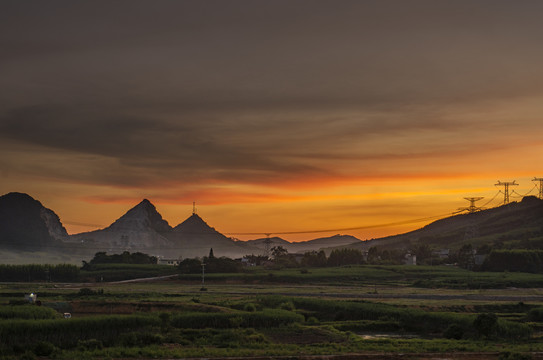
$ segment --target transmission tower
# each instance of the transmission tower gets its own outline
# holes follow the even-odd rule
[[[192,214],[195,215],[196,214],[196,210],[195,201],[193,201],[193,210]]]
[[[484,198],[485,197],[465,197],[464,199],[468,200],[470,202],[470,206],[468,207],[458,208],[459,211],[468,211],[469,213],[473,213],[477,211],[483,210],[485,208],[475,206],[475,202],[480,200]]]
[[[509,203],[509,186],[516,185],[514,186],[519,185],[519,184],[515,182],[515,180],[511,182],[502,182],[498,180],[498,183],[494,185],[497,186],[504,186],[504,205]]]
[[[531,181],[539,181],[539,191],[538,198],[543,200],[543,178],[539,178],[533,177],[535,178]]]
[[[270,245],[274,242],[270,239],[270,235],[272,234],[264,234],[268,237],[264,240],[265,248],[265,254],[269,259],[270,253]]]

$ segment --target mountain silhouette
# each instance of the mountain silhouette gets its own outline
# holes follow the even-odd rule
[[[171,228],[167,221],[162,218],[161,214],[157,211],[155,207],[149,200],[145,199],[134,207],[108,227],[106,230],[121,231],[140,231],[153,230],[160,233],[170,231]]]
[[[139,251],[171,258],[186,258],[207,256],[212,247],[216,257],[225,256],[235,258],[250,254],[264,254],[265,240],[236,241],[222,234],[195,213],[173,228],[168,224],[150,201],[145,199],[128,211],[109,226],[104,229],[72,235],[68,235],[58,216],[29,195],[21,193],[10,193],[0,197],[0,248],[17,251],[54,253],[86,259],[98,251],[117,253],[124,251]],[[473,213],[457,215],[438,220],[415,231],[383,238],[362,241],[349,235],[338,235],[300,242],[289,242],[280,238],[271,238],[270,247],[282,246],[292,253],[300,253],[325,248],[328,252],[335,247],[346,247],[366,249],[372,246],[394,249],[409,249],[418,244],[427,244],[433,248],[444,248],[457,249],[468,242],[478,246],[485,243],[506,242],[509,247],[527,248],[542,247],[543,231],[543,200],[530,196],[521,201]]]
[[[281,246],[286,249],[290,253],[304,253],[308,251],[316,251],[322,248],[326,248],[340,246],[348,245],[361,242],[361,240],[351,235],[339,235],[333,235],[333,236],[304,241],[294,242],[290,242],[279,237],[269,237],[269,249],[276,246]],[[268,238],[260,238],[253,240],[248,240],[247,243],[253,246],[260,248],[262,251],[266,249],[266,243]]]
[[[193,213],[190,217],[175,227],[174,226],[173,231],[180,234],[191,235],[200,235],[205,234],[222,235],[217,231],[208,225],[200,216],[195,213]]]
[[[244,255],[254,253],[259,250],[244,242],[234,240],[225,236],[210,226],[197,214],[193,213],[191,216],[173,228],[173,231],[168,234],[168,237],[173,244],[174,249],[179,250],[182,257],[200,257],[207,256],[212,247],[216,257],[240,257]]]
[[[158,212],[153,204],[149,200],[145,199],[129,210],[122,216],[109,226],[104,229],[72,235],[70,237],[70,242],[81,244],[84,248],[85,246],[91,251],[107,251],[111,252],[132,251],[147,251],[156,253],[162,249],[171,247],[171,243],[164,235],[172,230],[171,228]]]
[[[5,248],[20,249],[25,250],[36,251],[57,246],[60,242],[68,237],[66,230],[61,223],[58,216],[51,210],[46,208],[38,201],[27,194],[22,193],[12,192],[0,197],[0,245]]]

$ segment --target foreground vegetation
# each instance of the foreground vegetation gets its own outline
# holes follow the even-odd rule
[[[44,301],[44,306],[17,305],[16,301],[0,306],[0,337],[2,341],[0,353],[5,359],[38,356],[63,359],[147,357],[152,358],[250,356],[261,355],[302,355],[355,353],[372,351],[389,352],[412,352],[503,351],[505,342],[509,352],[542,351],[543,346],[534,336],[534,332],[543,327],[543,307],[506,304],[493,307],[500,313],[461,313],[453,311],[435,311],[363,301],[344,301],[282,296],[245,296],[228,298],[205,295],[197,297],[180,297],[170,302],[163,302],[163,310],[142,312],[126,315],[100,315],[76,314],[70,319],[64,319],[49,307],[58,305],[59,300],[71,300],[80,297],[97,302],[104,300],[104,295],[98,292],[79,291],[78,293],[48,294],[52,301]],[[139,301],[110,301],[111,306],[126,306]],[[389,335],[382,338],[374,334]]]
[[[511,359],[531,358],[533,352],[543,351],[540,333],[543,328],[543,303],[527,302],[479,301],[475,303],[418,300],[415,304],[406,304],[397,299],[384,303],[377,299],[369,301],[352,298],[352,294],[374,289],[394,293],[416,289],[405,285],[424,278],[461,279],[466,283],[469,274],[464,270],[432,267],[355,267],[344,268],[319,268],[276,270],[256,270],[243,274],[210,274],[206,281],[206,292],[201,289],[200,278],[180,279],[151,283],[121,285],[101,283],[95,288],[66,287],[57,283],[17,284],[0,284],[0,358],[7,359],[165,358],[259,356],[287,356],[365,353],[419,353],[484,352]],[[268,281],[256,285],[232,280],[232,275],[258,277],[262,276]],[[31,288],[36,289],[42,306],[24,304],[24,295]],[[296,292],[296,296],[268,295],[272,290],[281,293]],[[430,290],[425,293],[459,293],[446,289]],[[363,286],[370,277],[374,286]],[[62,313],[71,313],[71,318],[63,318]],[[512,274],[520,278],[532,274]]]

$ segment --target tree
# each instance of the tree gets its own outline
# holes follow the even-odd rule
[[[208,258],[211,259],[215,258],[214,257],[213,249],[211,247],[210,249]]]
[[[488,244],[483,244],[477,248],[477,254],[480,255],[488,255],[492,251],[492,247]]]
[[[498,324],[498,320],[497,316],[493,313],[483,313],[479,315],[474,321],[473,326],[479,335],[485,337],[490,337],[494,336],[497,332]]]
[[[414,247],[412,251],[417,257],[417,262],[423,263],[429,263],[431,259],[432,255],[432,252],[429,245],[427,244],[419,244]]]
[[[251,263],[258,266],[259,265],[261,265],[267,261],[268,261],[268,257],[264,255],[257,255],[251,254],[253,255],[245,255],[245,258]]]
[[[345,248],[343,249],[336,249],[332,251],[328,259],[328,266],[339,266],[355,264],[359,264],[363,263],[363,255],[360,250],[354,249]]]
[[[189,259],[185,259],[179,263],[178,267],[181,273],[190,274],[200,273],[202,270],[202,262],[198,259],[193,259],[187,258]]]
[[[463,268],[470,270],[473,268],[475,262],[474,257],[473,248],[471,244],[464,244],[459,250],[457,256],[458,265]]]
[[[322,250],[318,252],[312,251],[304,253],[304,257],[302,258],[301,263],[303,266],[314,267],[323,267],[327,265],[327,260],[325,252]]]
[[[373,263],[379,260],[379,252],[377,247],[374,246],[369,248],[368,253],[367,261],[370,263]]]
[[[271,252],[274,259],[277,260],[277,259],[285,256],[288,254],[288,250],[286,249],[282,246],[275,246],[271,248]]]

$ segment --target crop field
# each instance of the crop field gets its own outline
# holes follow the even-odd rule
[[[474,273],[450,267],[365,266],[279,270],[257,269],[235,274],[206,274],[204,286],[200,275],[184,275],[154,280],[128,282],[116,280],[125,277],[131,268],[124,266],[116,276],[110,266],[107,270],[115,281],[93,282],[0,282],[0,359],[117,359],[140,358],[146,359],[207,358],[259,358],[418,359],[543,359],[543,292],[541,275],[516,273]],[[24,295],[36,293],[42,306],[26,303]],[[149,272],[148,277],[172,273],[161,269]],[[71,318],[64,318],[63,313],[70,313]],[[96,278],[86,272],[85,278]],[[138,277],[144,268],[138,267]]]

